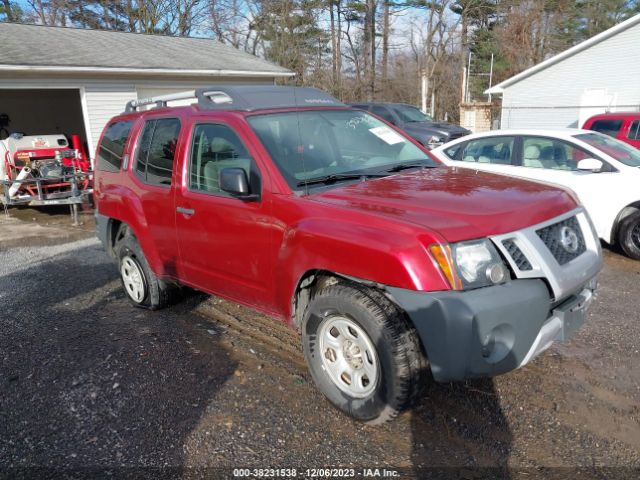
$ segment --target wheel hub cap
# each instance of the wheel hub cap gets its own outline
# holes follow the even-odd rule
[[[631,232],[631,238],[636,247],[640,248],[640,222],[638,222],[633,228]]]
[[[122,258],[121,267],[121,276],[126,290],[128,294],[135,302],[139,303],[144,300],[145,292],[145,288],[144,277],[137,263],[129,255]]]
[[[364,330],[354,320],[341,316],[333,316],[324,321],[320,329],[319,342],[323,369],[335,385],[342,391],[355,398],[363,398],[368,396],[376,389],[379,373],[379,368],[376,350],[371,340]]]

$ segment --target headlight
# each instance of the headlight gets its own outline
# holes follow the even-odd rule
[[[507,280],[509,276],[507,268],[492,243],[487,239],[469,241],[448,245],[431,245],[430,250],[438,265],[447,278],[452,288],[459,290],[477,288],[501,283]]]

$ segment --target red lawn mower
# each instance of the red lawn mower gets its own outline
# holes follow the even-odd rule
[[[6,206],[21,205],[34,206],[67,204],[76,205],[89,202],[89,198],[92,191],[92,182],[93,176],[90,163],[78,135],[71,135],[71,146],[65,135],[49,135],[27,136],[18,133],[14,133],[0,141],[0,201]]]

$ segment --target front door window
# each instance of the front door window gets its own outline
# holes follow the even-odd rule
[[[523,140],[523,153],[522,166],[532,168],[539,168],[557,170],[573,171],[577,170],[577,165],[579,161],[590,156],[587,152],[561,140],[541,137],[525,137]]]

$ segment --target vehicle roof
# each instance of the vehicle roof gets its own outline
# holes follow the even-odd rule
[[[232,115],[244,117],[261,114],[279,113],[309,111],[332,110],[353,110],[346,105],[307,107],[290,107],[270,108],[250,110],[209,110],[201,108],[197,103],[189,105],[172,106],[162,107],[156,107],[146,110],[123,112],[109,120],[109,124],[114,121],[133,120],[150,116],[176,115],[195,116],[205,118],[209,115],[216,115],[217,119],[221,115]]]
[[[579,134],[592,133],[596,133],[591,130],[572,128],[566,128],[562,129],[508,129],[494,130],[467,135],[456,140],[457,141],[467,140],[477,138],[497,136],[520,135],[536,135],[563,138],[571,137]]]
[[[608,112],[594,115],[590,117],[587,121],[598,118],[609,118],[636,119],[640,119],[640,112]]]
[[[214,85],[193,90],[129,101],[125,108],[125,112],[134,112],[140,107],[154,104],[158,107],[167,107],[170,101],[194,99],[201,110],[229,111],[242,111],[246,112],[278,108],[290,108],[295,109],[313,106],[335,106],[346,107],[346,105],[322,90],[308,87],[295,87],[268,85]]]
[[[347,104],[351,106],[360,105],[364,105],[368,106],[373,105],[399,106],[411,106],[409,107],[418,108],[413,105],[407,103],[397,102],[350,102]]]

